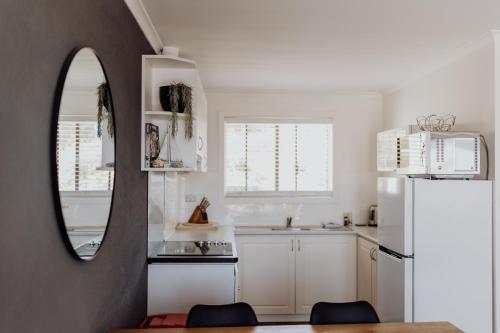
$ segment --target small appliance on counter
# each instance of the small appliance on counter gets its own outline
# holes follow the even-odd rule
[[[372,226],[376,227],[378,224],[378,206],[376,205],[371,205],[369,208],[369,213],[368,226]]]
[[[217,230],[217,225],[208,221],[207,209],[210,205],[210,203],[206,197],[203,197],[199,205],[196,206],[191,216],[187,222],[183,223],[178,223],[175,230],[184,230],[188,231],[201,230]]]
[[[192,214],[190,218],[188,223],[193,224],[207,224],[209,223],[208,218],[208,214],[207,216],[206,210],[210,204],[210,203],[206,197],[203,197],[199,205],[197,205]]]
[[[370,205],[368,209],[369,212],[368,217],[368,222],[366,223],[355,224],[355,226],[368,226],[377,227],[378,223],[378,206],[374,204],[372,205]]]

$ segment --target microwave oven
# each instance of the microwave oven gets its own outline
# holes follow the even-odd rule
[[[403,136],[397,138],[397,173],[403,175],[421,175],[432,176],[438,178],[470,178],[480,174],[480,153],[481,147],[480,138],[480,134],[476,133],[450,132],[420,132]]]

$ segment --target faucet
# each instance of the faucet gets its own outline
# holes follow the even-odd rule
[[[290,216],[286,218],[286,228],[291,228],[292,226],[292,219],[294,219]]]

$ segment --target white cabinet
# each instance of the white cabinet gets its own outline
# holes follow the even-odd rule
[[[196,263],[192,264],[174,263],[153,263],[148,265],[148,284],[147,311],[148,315],[170,312],[171,313],[188,313],[192,306],[196,304],[226,304],[235,302],[235,265],[223,263],[219,264],[212,264]]]
[[[363,238],[358,237],[357,254],[357,299],[367,301],[373,305],[376,309],[377,299],[377,264],[376,260],[377,256],[377,245]]]
[[[252,235],[236,237],[238,251],[239,283],[240,288],[239,299],[252,305],[257,314],[308,314],[315,303],[320,301],[339,302],[355,301],[356,297],[356,235],[342,235],[314,236],[302,235],[298,236],[290,235]]]
[[[296,314],[308,314],[314,304],[321,301],[330,302],[348,302],[356,299],[356,238],[352,236],[301,236],[296,239],[297,244],[296,261]]]
[[[245,237],[237,237],[237,242],[239,277],[239,299],[252,305],[257,314],[285,314],[294,313],[295,309],[295,270],[294,243],[293,238],[286,236],[266,236],[262,237],[249,236]]]

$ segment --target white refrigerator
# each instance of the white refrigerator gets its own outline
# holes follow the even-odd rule
[[[403,321],[407,322],[448,321],[468,333],[484,333],[493,331],[492,256],[492,182],[475,180],[441,180],[413,179],[405,177],[379,177],[378,182],[378,200],[379,216],[378,237],[379,243],[377,275],[378,300],[377,309],[382,322]]]

